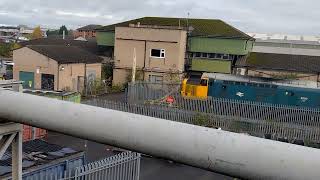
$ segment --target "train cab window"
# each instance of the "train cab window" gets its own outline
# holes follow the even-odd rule
[[[213,81],[210,81],[209,84],[211,86],[213,86]]]
[[[202,86],[207,86],[207,80],[205,79],[201,79],[200,84]]]

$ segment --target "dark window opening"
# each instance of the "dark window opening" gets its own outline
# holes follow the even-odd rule
[[[195,54],[194,52],[194,57],[200,58],[201,57],[201,53],[197,52]]]
[[[208,57],[208,53],[202,53],[201,57],[203,58],[207,58]]]
[[[201,79],[200,84],[202,86],[207,86],[207,80],[205,79]]]
[[[42,74],[41,77],[41,89],[46,90],[54,90],[54,75],[48,74]]]
[[[210,53],[209,56],[209,58],[215,58],[216,54],[214,53]]]
[[[165,50],[163,49],[151,49],[151,57],[162,58],[166,57],[165,56]]]

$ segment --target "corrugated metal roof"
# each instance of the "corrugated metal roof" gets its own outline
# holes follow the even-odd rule
[[[252,52],[247,58],[245,57],[241,59],[236,62],[236,66],[241,67],[249,67],[259,69],[280,70],[297,72],[314,73],[319,73],[320,71],[320,56],[310,56],[300,55],[286,54],[264,53],[260,53]]]
[[[180,18],[160,17],[145,17],[136,19],[123,22],[102,27],[96,30],[101,31],[114,31],[116,26],[129,26],[129,24],[135,24],[139,23],[142,25],[166,26],[185,27],[188,25],[192,27],[191,36],[206,36],[215,37],[232,38],[249,39],[253,39],[253,38],[237,29],[221,20],[215,19],[192,19]]]
[[[316,82],[310,81],[292,80],[288,80],[269,78],[259,77],[245,76],[241,76],[229,74],[211,73],[203,73],[203,78],[218,79],[216,80],[233,81],[238,82],[253,83],[264,84],[277,85],[294,87],[307,88],[319,89]]]

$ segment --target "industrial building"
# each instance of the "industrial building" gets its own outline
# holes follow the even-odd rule
[[[194,19],[176,18],[154,17],[145,17],[107,26],[97,29],[97,41],[98,45],[114,49],[113,58],[115,63],[114,76],[114,84],[126,84],[126,77],[131,75],[131,70],[133,65],[134,53],[134,49],[136,49],[136,66],[140,73],[141,80],[154,82],[175,81],[183,76],[185,72],[192,74],[200,74],[204,72],[210,72],[231,73],[234,64],[236,60],[247,55],[252,49],[254,38],[246,34],[226,23],[220,20],[210,19]]]
[[[268,77],[284,79],[293,79],[313,81],[313,82],[318,83],[320,79],[319,78],[320,71],[319,67],[320,63],[320,39],[315,36],[299,36],[275,34],[273,35],[250,33],[256,40],[252,52],[246,57],[239,59],[236,63],[234,73],[236,74],[263,77]]]
[[[50,45],[29,45],[29,46],[20,48],[13,51],[13,63],[14,61],[13,76],[14,79],[24,81],[23,88],[50,90],[62,90],[67,91],[82,92],[86,82],[101,78],[101,63],[102,59],[98,56],[78,47],[74,46]]]
[[[87,38],[91,38],[96,37],[96,29],[103,27],[100,25],[91,24],[83,27],[78,28],[75,32],[74,30],[73,34],[74,38],[77,38],[82,37],[86,39]]]

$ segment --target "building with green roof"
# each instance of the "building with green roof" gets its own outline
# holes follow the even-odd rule
[[[194,19],[178,18],[156,17],[145,17],[127,21],[102,27],[97,30],[97,42],[99,46],[114,47],[115,39],[115,27],[128,27],[133,24],[137,25],[165,27],[176,27],[183,28],[188,31],[186,47],[185,71],[193,73],[200,72],[207,72],[230,73],[232,72],[232,67],[238,59],[244,57],[252,50],[254,39],[250,36],[244,33],[230,25],[220,20],[212,19]]]

